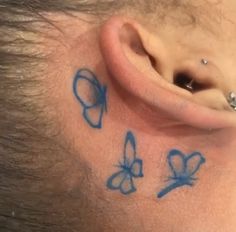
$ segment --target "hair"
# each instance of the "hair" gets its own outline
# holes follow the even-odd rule
[[[80,168],[83,169],[84,176],[90,176],[91,172],[81,160],[76,163],[72,160],[68,146],[58,142],[59,133],[58,126],[53,123],[53,114],[48,115],[54,108],[45,105],[47,93],[43,84],[47,76],[44,72],[47,62],[50,58],[50,53],[45,55],[43,28],[57,27],[43,15],[46,13],[60,13],[64,14],[83,13],[99,16],[108,15],[120,10],[136,5],[139,11],[144,13],[154,11],[153,5],[161,8],[179,8],[181,1],[169,0],[152,0],[147,1],[143,0],[51,0],[44,1],[35,0],[0,0],[0,228],[1,232],[14,231],[20,232],[49,231],[88,231],[81,226],[86,224],[86,215],[94,214],[89,209],[90,200],[86,200],[86,192],[90,189],[77,189],[72,192],[66,192],[65,183],[70,173]],[[77,177],[81,182],[76,186],[85,186],[86,179]],[[68,167],[71,172],[68,174]],[[84,209],[81,213],[79,209]],[[78,200],[82,198],[83,202]]]

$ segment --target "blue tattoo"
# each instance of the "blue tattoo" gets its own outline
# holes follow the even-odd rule
[[[83,117],[92,128],[96,128],[98,129],[102,128],[102,121],[105,110],[107,113],[107,100],[106,98],[107,88],[106,86],[102,86],[95,76],[90,70],[86,69],[82,69],[77,72],[73,84],[73,91],[75,96],[81,105],[83,109]]]
[[[117,166],[120,170],[114,174],[108,179],[107,183],[107,187],[112,190],[119,190],[122,194],[127,195],[132,193],[136,191],[136,188],[134,184],[134,178],[139,178],[143,177],[143,164],[142,160],[137,158],[136,149],[136,144],[134,136],[132,132],[128,132],[126,136],[125,142],[124,146],[123,161],[118,164],[120,165]]]
[[[194,177],[194,176],[200,168],[201,165],[205,163],[205,159],[200,152],[195,152],[187,156],[184,155],[181,151],[177,150],[171,150],[167,158],[169,166],[173,176],[169,177],[169,180],[171,180],[174,182],[162,190],[156,197],[161,198],[167,194],[171,191],[177,188],[184,186],[193,186],[195,181],[198,179]]]

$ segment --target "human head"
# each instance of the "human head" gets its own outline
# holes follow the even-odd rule
[[[224,232],[234,230],[233,219],[236,214],[233,194],[235,190],[234,181],[235,116],[228,105],[226,97],[228,92],[235,89],[234,66],[234,37],[232,33],[234,14],[230,12],[235,6],[233,1],[223,2],[217,4],[212,1],[160,1],[30,1],[0,1],[1,21],[0,79],[1,123],[0,148],[1,154],[0,221],[4,230],[41,231],[130,231],[155,231],[157,226],[163,231],[215,231],[219,230],[220,222]],[[162,200],[157,199],[156,194],[162,187],[169,174],[166,159],[168,153],[173,148],[180,149],[188,155],[198,149],[207,159],[198,176],[200,180],[193,189],[180,189]],[[83,108],[72,88],[75,77],[82,68],[87,68],[97,77],[100,87],[106,87],[107,107],[100,130],[88,124],[83,114]],[[111,174],[116,172],[115,165],[121,162],[127,131],[131,131],[135,138],[137,153],[143,162],[143,178],[138,179],[136,185],[137,191],[128,197],[107,188],[106,181]],[[184,83],[192,79],[197,81],[196,90],[193,95],[183,88]],[[86,99],[91,100],[88,87],[82,85],[82,91]],[[201,65],[201,58],[206,58],[210,61],[207,67]]]

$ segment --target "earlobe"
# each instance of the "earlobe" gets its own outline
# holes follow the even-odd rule
[[[191,93],[174,84],[175,67],[173,67],[172,58],[168,53],[167,45],[156,35],[147,30],[135,21],[124,17],[115,16],[109,19],[103,26],[100,33],[100,45],[102,54],[108,71],[111,77],[115,79],[117,83],[130,94],[151,107],[156,111],[156,118],[161,113],[167,115],[174,120],[187,125],[204,129],[215,129],[236,126],[236,118],[234,113],[223,111],[215,110],[210,107],[199,104],[194,100]]]

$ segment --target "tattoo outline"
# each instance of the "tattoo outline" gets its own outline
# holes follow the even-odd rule
[[[169,152],[167,159],[168,163],[173,176],[170,176],[168,180],[173,180],[173,183],[172,183],[168,186],[160,191],[157,195],[158,198],[161,198],[173,190],[180,187],[186,186],[190,186],[192,187],[197,179],[195,175],[199,170],[202,165],[206,162],[206,160],[201,153],[197,152],[195,152],[189,155],[184,155],[181,151],[174,149]],[[179,168],[175,166],[174,159],[177,159],[182,165],[183,166]],[[189,163],[194,161],[191,168]]]
[[[136,143],[135,138],[132,132],[128,131],[126,135],[123,154],[123,161],[119,162],[119,165],[116,165],[120,170],[112,175],[107,181],[107,187],[112,190],[118,190],[124,195],[128,195],[136,191],[137,190],[134,183],[134,178],[140,178],[144,177],[143,172],[143,161],[137,157],[136,147]]]
[[[73,91],[76,98],[78,100],[81,105],[83,109],[83,113],[82,114],[85,120],[89,125],[91,127],[97,129],[101,129],[102,127],[102,123],[104,112],[107,112],[107,87],[101,84],[93,72],[88,69],[83,68],[85,69],[80,69],[75,76],[73,83]],[[92,91],[93,98],[90,102],[85,99],[84,100],[82,96],[79,95],[81,94],[78,89],[79,84],[83,81]],[[97,118],[93,119],[91,115],[93,110],[97,110],[96,113]]]

